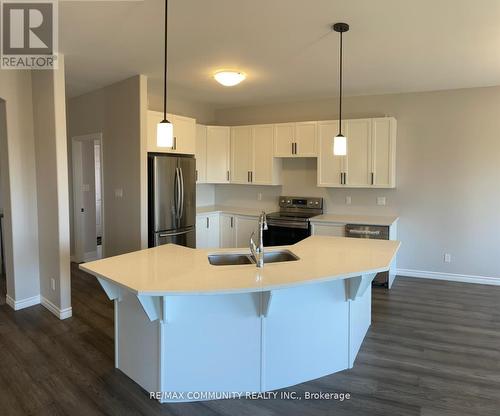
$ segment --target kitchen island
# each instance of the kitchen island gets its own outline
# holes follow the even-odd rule
[[[192,249],[170,244],[80,265],[81,269],[97,277],[108,297],[115,302],[115,366],[149,392],[162,392],[158,397],[162,402],[202,399],[208,397],[196,393],[262,392],[290,386],[352,367],[371,322],[371,282],[376,273],[388,270],[400,245],[398,241],[371,240],[318,236],[312,236],[294,245],[286,247],[266,248],[267,252],[290,250],[297,260],[265,264],[263,268],[248,264],[216,266],[209,263],[208,256],[215,253],[248,253],[248,249]]]

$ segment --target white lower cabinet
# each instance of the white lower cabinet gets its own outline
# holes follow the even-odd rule
[[[326,236],[345,237],[345,224],[326,224],[312,223],[312,235]]]
[[[220,236],[220,248],[231,248],[236,246],[235,220],[234,215],[226,214],[220,214],[220,230],[219,234]]]
[[[196,220],[196,248],[218,248],[220,243],[219,231],[220,229],[220,221],[218,212],[213,214],[203,215],[204,214],[197,215]]]
[[[258,225],[258,217],[231,214],[227,213],[214,213],[210,214],[203,214],[197,215],[196,224],[196,228],[197,248],[245,248],[249,247],[249,241],[250,237],[253,232],[257,233]]]

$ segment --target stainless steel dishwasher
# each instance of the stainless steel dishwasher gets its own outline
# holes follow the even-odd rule
[[[347,224],[345,229],[345,233],[346,237],[359,238],[389,240],[389,226],[364,225],[360,224]],[[389,288],[389,272],[384,272],[378,273],[373,282],[373,286]]]

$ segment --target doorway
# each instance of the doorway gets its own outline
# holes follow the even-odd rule
[[[103,193],[102,144],[102,133],[72,137],[72,165],[73,179],[72,183],[73,193],[73,220],[74,252],[73,261],[78,263],[96,260],[104,257],[105,250],[104,219],[103,213],[104,207]]]

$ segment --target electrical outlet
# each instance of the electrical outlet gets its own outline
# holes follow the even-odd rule
[[[451,254],[449,253],[445,253],[444,256],[444,262],[447,263],[451,263]]]
[[[262,200],[262,193],[259,192],[257,195],[257,200],[260,201]]]
[[[352,196],[346,196],[345,201],[346,205],[351,205],[352,200],[351,197]]]
[[[56,290],[55,285],[55,279],[53,278],[51,278],[51,287],[54,292]]]
[[[377,197],[377,205],[381,206],[385,206],[386,204],[386,197]]]

